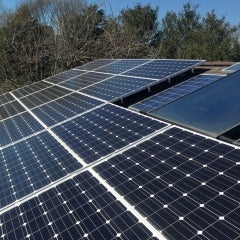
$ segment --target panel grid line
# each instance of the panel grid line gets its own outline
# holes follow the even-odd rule
[[[171,126],[167,126],[147,136],[146,137],[136,141],[129,145],[118,150],[112,154],[107,155],[107,156],[92,163],[87,164],[78,170],[76,170],[71,173],[66,175],[66,176],[59,179],[45,186],[22,198],[17,200],[13,203],[6,206],[0,209],[0,215],[21,204],[29,200],[50,189],[55,187],[64,182],[75,177],[79,174],[89,170],[98,165],[119,154],[122,153],[143,142],[147,139],[150,139],[155,136],[166,131],[171,128]],[[81,160],[77,155],[76,158],[78,161],[82,161]],[[41,132],[45,131],[47,130],[43,130]],[[40,132],[36,134],[37,136]]]
[[[44,128],[45,129],[62,145],[68,152],[72,154],[72,156],[78,160],[82,165],[84,167],[86,165],[85,162],[78,158],[78,157],[64,142],[44,123],[36,116],[35,115],[32,111],[25,106],[20,100],[16,98],[17,101],[34,117]],[[14,94],[13,96],[15,97]]]
[[[129,211],[133,213],[134,216],[138,218],[138,220],[142,223],[152,232],[153,236],[154,236],[161,240],[166,240],[166,238],[149,223],[139,212],[134,209],[134,207],[129,204],[118,192],[105,181],[99,175],[95,170],[91,169],[89,169],[89,171],[101,184],[107,188],[109,192],[110,192],[126,207]]]
[[[149,159],[145,156],[141,158],[140,156],[135,158],[133,153],[136,152],[136,157],[140,152],[141,148],[144,153],[145,146],[152,145],[146,142],[142,149],[139,145],[139,150],[132,150],[132,153],[128,153],[127,155],[122,155],[125,159],[123,164],[123,159],[119,157],[116,161],[110,159],[110,161],[106,161],[107,164],[99,168],[99,173],[106,171],[106,175],[104,175],[103,179],[113,186],[118,192],[118,184],[121,190],[124,185],[127,189],[127,178],[130,183],[131,181],[130,188],[133,184],[135,187],[129,189],[126,194],[118,193],[126,198],[129,195],[136,190],[136,186],[139,186],[142,190],[141,194],[145,193],[149,198],[154,198],[159,204],[159,210],[162,203],[153,196],[157,194],[161,197],[161,192],[164,192],[164,194],[167,194],[166,190],[170,188],[175,191],[180,193],[181,196],[174,198],[170,196],[168,197],[173,200],[171,202],[170,199],[166,208],[174,214],[177,210],[171,205],[173,204],[184,197],[188,198],[192,203],[196,203],[198,206],[200,200],[198,201],[191,197],[191,191],[195,192],[196,187],[192,188],[193,187],[184,182],[188,188],[193,190],[183,192],[185,191],[182,189],[178,183],[180,183],[188,178],[193,180],[198,183],[198,187],[207,185],[205,186],[211,191],[215,193],[215,196],[211,197],[206,201],[204,201],[204,205],[211,203],[220,197],[224,197],[230,201],[235,204],[235,207],[229,210],[227,214],[228,215],[239,208],[239,202],[235,199],[231,197],[227,192],[226,196],[224,193],[235,186],[239,186],[240,180],[236,181],[237,180],[233,178],[227,173],[221,172],[210,166],[206,165],[201,165],[201,163],[197,161],[198,155],[192,157],[194,158],[190,158],[183,163],[177,164],[173,162],[173,163],[169,165],[170,161],[168,163],[168,159],[166,156],[162,162],[157,158],[159,162],[158,164],[160,168],[157,169],[161,168],[161,164],[164,164],[165,168],[167,165],[170,169],[166,171],[165,170],[163,174],[157,175],[157,173],[151,171],[152,165],[149,163],[151,159]],[[225,177],[229,179],[232,183],[230,187],[225,186],[224,192],[220,192],[222,191],[212,187],[212,180],[216,180],[217,176],[221,177]],[[215,176],[210,178],[205,182],[200,181],[200,179],[193,177],[194,173],[199,171],[200,167],[207,168],[213,172],[215,172]],[[161,179],[161,183],[165,185],[165,188],[161,188],[158,192],[154,191],[154,195],[150,196],[148,192],[145,188],[144,182],[149,185],[152,182],[154,185],[155,179]],[[221,214],[218,219],[217,213],[207,206],[204,208],[213,214],[212,215],[216,215],[217,219],[212,224],[218,223],[219,220],[223,220],[231,224],[228,220],[224,219]],[[190,167],[193,162],[198,166],[194,172],[194,169],[189,170],[190,174],[186,171],[181,170],[181,166],[187,165]],[[183,177],[178,177],[174,180],[174,173],[171,171],[177,171],[182,174]],[[188,215],[180,215],[180,221],[189,218],[187,217],[191,215],[191,211]],[[153,176],[151,181],[149,178],[145,178],[143,174],[144,172],[149,174]],[[144,203],[144,199],[138,198],[137,205],[139,206]],[[172,225],[179,222],[179,220],[177,220],[167,225],[167,228],[171,228]],[[209,152],[217,145],[211,144],[210,148],[206,146]],[[204,138],[200,141],[204,141],[204,139],[211,139],[217,143],[221,143],[222,142],[211,138]],[[176,141],[173,145],[169,145],[169,150],[167,146],[168,151],[171,151],[171,148],[178,144]],[[129,174],[134,172],[134,165],[138,165],[138,168],[135,174]],[[200,231],[204,231],[204,229],[195,228],[195,232]],[[148,152],[149,156],[154,157],[154,152]],[[229,168],[228,166],[227,170],[231,170],[234,166],[235,162],[232,162],[233,166]],[[172,178],[172,183],[169,178],[171,172]],[[173,126],[169,128],[169,130],[177,128]],[[169,160],[171,160],[173,156],[170,153]],[[161,147],[161,141],[159,141],[159,150]],[[240,149],[231,146],[233,150]],[[150,169],[146,169],[146,165],[150,166]],[[141,186],[138,185],[141,177]],[[202,153],[205,152],[203,147],[201,150]],[[177,153],[181,158],[181,152]],[[218,162],[218,158],[212,162]],[[235,165],[240,165],[240,162],[237,162]],[[168,181],[165,180],[165,174],[167,177]],[[166,141],[164,146],[162,144],[162,148],[166,146]],[[112,166],[112,171],[108,171]],[[186,132],[190,132],[184,129],[182,129]],[[177,138],[180,144],[181,140]],[[189,149],[182,149],[182,150],[186,151]],[[129,157],[127,157],[131,155],[133,160]],[[167,134],[170,138],[171,138],[171,135]],[[138,157],[140,161],[136,161]],[[189,145],[190,148],[194,145]],[[100,163],[97,167],[102,165]],[[170,205],[170,209],[169,210],[168,205]],[[186,236],[182,236],[184,238],[185,240]],[[119,180],[117,181],[116,175]],[[200,209],[202,206],[197,207]],[[195,133],[197,137],[199,135]],[[228,161],[232,161],[229,158]],[[135,201],[136,196],[133,200]],[[156,139],[157,142],[159,138]],[[166,138],[163,138],[163,142],[164,140]],[[158,156],[156,152],[156,157]],[[151,192],[149,188],[147,189]],[[166,132],[168,131],[164,131],[164,133]],[[174,134],[172,137],[174,138]],[[147,149],[146,147],[146,151],[148,151]],[[221,159],[221,155],[220,157],[219,159]],[[151,204],[149,207],[151,208]],[[160,133],[159,137],[161,136]],[[141,168],[142,170],[138,169]],[[147,216],[150,217],[151,215]],[[154,144],[154,138],[153,141]],[[154,210],[153,213],[154,216]],[[233,227],[236,228],[236,226]],[[134,203],[133,204],[134,207]]]

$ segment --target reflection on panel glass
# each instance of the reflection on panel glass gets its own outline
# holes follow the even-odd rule
[[[156,116],[181,125],[209,134],[213,136],[217,136],[236,125],[240,122],[240,115],[238,114],[240,111],[240,80],[240,72],[236,72],[221,79],[220,80],[205,87],[182,98],[152,112],[150,113]]]

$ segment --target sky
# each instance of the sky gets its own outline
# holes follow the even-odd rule
[[[198,12],[201,16],[205,16],[206,13],[211,11],[211,10],[215,9],[216,13],[219,18],[226,17],[226,21],[230,22],[231,25],[236,25],[240,24],[240,16],[239,12],[240,6],[240,0],[182,0],[85,0],[89,3],[96,3],[102,7],[108,14],[112,13],[117,15],[123,8],[132,7],[139,3],[144,6],[144,5],[149,4],[154,8],[157,6],[159,7],[159,20],[161,20],[165,15],[167,11],[171,11],[178,12],[182,10],[184,4],[190,2],[194,5],[199,5]],[[4,7],[10,8],[14,8],[22,0],[1,0]]]

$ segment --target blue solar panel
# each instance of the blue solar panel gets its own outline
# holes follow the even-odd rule
[[[0,105],[0,120],[2,120],[13,116],[17,114],[21,113],[25,111],[25,108],[19,103],[15,100],[10,102],[9,102],[3,105]]]
[[[56,99],[64,96],[70,93],[71,93],[71,91],[56,85],[51,87],[50,87],[37,92],[22,98],[21,97],[21,101],[26,107],[30,108],[30,109],[46,103]]]
[[[38,82],[34,83],[33,83],[29,85],[23,87],[13,91],[11,92],[18,98],[24,97],[32,93],[42,90],[51,86],[53,85],[47,82],[41,81]]]
[[[239,169],[239,158],[240,150],[183,130],[176,128],[172,128],[156,136],[100,164],[95,167],[96,171],[119,193],[137,210],[141,212],[154,226],[170,239],[194,239],[200,237],[200,239],[213,239],[210,234],[219,237],[216,239],[228,239],[228,235],[232,239],[236,239],[240,233],[239,224],[231,218],[239,209],[239,194],[236,194],[240,180]]]
[[[98,98],[109,101],[113,101],[125,96],[133,93],[143,88],[146,88],[154,83],[155,83],[155,81],[141,78],[141,79],[137,78],[133,78],[124,76],[115,76],[115,77],[108,79],[90,86],[81,90],[81,92],[85,93]]]
[[[100,68],[101,67],[102,67],[115,62],[119,60],[113,59],[98,59],[100,60],[96,60],[92,62],[90,62],[86,64],[80,66],[75,69],[85,70],[89,70],[88,71]]]
[[[150,112],[165,105],[170,103],[186,95],[211,83],[216,81],[222,77],[221,75],[200,75],[195,77],[181,83],[155,95],[137,103],[131,106],[131,108],[142,112]]]
[[[1,178],[0,185],[0,208],[12,203],[17,200],[43,187],[80,168],[81,164],[76,160],[61,146],[59,142],[46,132],[44,132],[37,135],[0,150],[0,156],[1,160],[0,167]]]
[[[100,68],[99,68],[95,71],[102,72],[115,74],[119,74],[129,70],[138,66],[146,63],[150,61],[151,60],[139,59],[124,59],[117,61]]]
[[[76,115],[84,112],[101,104],[103,104],[104,103],[100,101],[90,97],[77,93],[73,93],[68,95],[51,102],[36,108],[32,110],[35,115],[43,122],[48,126],[50,126],[60,122],[68,118],[70,118]]]
[[[130,76],[148,78],[161,80],[164,79],[171,77],[188,70],[202,63],[204,61],[192,60],[154,60],[147,63],[132,70],[130,70],[124,73],[126,75]]]
[[[239,71],[224,77],[217,81],[204,87],[173,102],[151,112],[151,115],[198,131],[216,137],[220,135],[240,123],[240,116],[236,113],[240,112],[240,104],[239,106],[240,97],[239,93],[240,87],[240,73]]]
[[[222,70],[225,72],[233,73],[234,72],[240,70],[240,63],[235,63],[237,64],[234,64],[231,66],[224,69]]]
[[[2,121],[0,121],[0,146],[2,147],[13,142],[18,140],[22,138],[37,132],[43,129],[36,119],[33,118],[29,113],[25,112],[23,113],[15,116]]]
[[[89,72],[77,77],[73,78],[69,80],[65,81],[61,83],[60,84],[60,85],[68,88],[74,90],[78,90],[88,86],[96,83],[105,79],[109,78],[114,75],[100,73],[90,72]]]
[[[53,131],[69,146],[87,163],[91,163],[128,145],[166,126],[166,124],[147,118],[110,104],[107,104],[99,108],[98,108],[53,128]]]
[[[164,60],[164,66],[160,67],[162,60],[155,60],[140,66],[145,60],[101,60],[81,67],[91,71],[81,76],[74,75],[84,71],[75,70],[54,76],[52,80],[56,85],[41,90],[40,85],[34,89],[29,86],[27,96],[18,95],[20,103],[14,100],[13,95],[0,97],[0,112],[5,120],[0,120],[0,160],[0,239],[135,239],[139,240],[174,239],[189,239],[193,240],[214,239],[238,239],[240,235],[239,212],[240,193],[240,148],[185,130],[170,125],[109,103],[103,103],[99,98],[110,100],[124,96],[148,84],[161,81],[161,73],[167,78],[193,67],[202,61]],[[173,96],[186,94],[210,80],[208,78],[184,85],[178,89],[173,89],[165,96],[173,100]],[[104,87],[88,93],[97,97],[91,97],[84,93],[75,92],[83,88],[88,89],[107,83]],[[135,68],[128,72],[139,76],[134,78],[126,75],[119,75],[130,68]],[[71,91],[56,84],[67,84]],[[111,74],[98,73],[110,69]],[[31,109],[24,109],[21,102]],[[145,80],[140,75],[144,75],[148,72]],[[81,78],[86,75],[86,79]]]
[[[99,239],[97,240],[116,239],[153,240],[152,233],[146,227],[142,225],[134,215],[126,209],[124,205],[120,202],[88,172],[84,172],[76,177],[61,184],[56,187],[45,192],[18,206],[5,213],[0,216],[1,226],[0,231],[1,239],[23,239],[27,238],[32,239]]]
[[[83,74],[87,72],[83,71],[77,70],[75,69],[73,69],[68,71],[67,71],[53,76],[46,79],[45,81],[55,84],[65,81],[72,78]]]

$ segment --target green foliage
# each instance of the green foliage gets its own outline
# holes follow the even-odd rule
[[[240,27],[231,26],[224,17],[218,19],[214,10],[202,18],[197,12],[198,6],[192,6],[189,2],[183,6],[183,10],[179,13],[168,12],[162,20],[162,28],[160,32],[158,57],[172,58],[199,59],[205,59],[209,61],[225,60],[234,61],[239,61],[239,49],[240,47],[238,39],[237,31]]]
[[[128,8],[121,11],[120,16],[119,15],[122,25],[122,26],[125,32],[134,34],[136,36],[137,40],[141,42],[143,41],[147,42],[151,41],[151,40],[157,32],[157,28],[158,26],[157,22],[158,12],[158,8],[154,9],[152,9],[150,5],[143,6],[142,7],[140,3],[133,8],[132,9]]]

